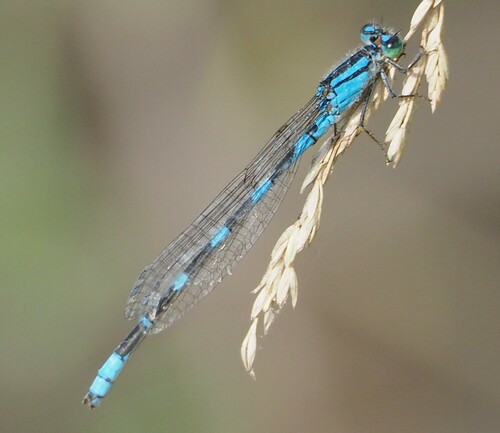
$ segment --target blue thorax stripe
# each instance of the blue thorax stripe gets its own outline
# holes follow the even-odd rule
[[[372,59],[366,57],[359,54],[360,58],[350,65],[347,66],[350,63],[346,63],[346,69],[340,73],[334,75],[331,80],[327,83],[333,88],[343,81],[347,79],[348,80],[350,76],[358,70],[362,70],[367,68]],[[350,58],[348,62],[353,62]]]

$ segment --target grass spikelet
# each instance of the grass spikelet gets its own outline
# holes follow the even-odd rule
[[[264,333],[267,333],[274,320],[290,296],[294,308],[297,302],[298,292],[298,282],[294,264],[297,254],[311,243],[319,227],[323,200],[323,189],[337,160],[362,131],[360,127],[361,107],[350,114],[349,120],[340,126],[338,134],[326,140],[326,151],[321,150],[318,158],[303,182],[301,192],[310,188],[300,215],[296,222],[286,229],[274,247],[269,265],[259,285],[253,292],[257,294],[251,313],[251,325],[241,347],[242,360],[247,371],[254,377],[253,366],[256,354],[258,321],[262,318]],[[448,64],[441,38],[444,8],[443,0],[423,0],[417,8],[411,20],[410,28],[404,40],[408,41],[422,26],[421,47],[424,54],[417,64],[405,75],[402,91],[402,95],[417,95],[424,76],[428,84],[428,95],[433,113],[439,102],[448,78]],[[398,109],[386,133],[387,151],[387,160],[394,166],[399,162],[404,146],[409,124],[414,111],[416,97],[400,98]],[[388,96],[387,90],[381,82],[373,93],[371,103],[365,114],[365,121]],[[388,77],[392,80],[395,69],[391,67]]]

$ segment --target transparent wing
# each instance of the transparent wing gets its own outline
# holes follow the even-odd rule
[[[156,318],[154,331],[158,332],[171,324],[203,298],[224,278],[251,247],[263,231],[271,219],[287,191],[296,172],[296,162],[282,170],[276,178],[272,187],[257,204],[246,209],[244,205],[259,183],[270,177],[291,152],[296,141],[315,120],[319,112],[318,97],[314,97],[285,124],[281,127],[252,161],[215,199],[195,221],[170,244],[141,273],[130,295],[125,311],[127,319],[134,319],[154,311],[159,301],[179,274],[196,259],[217,232],[232,218],[236,221],[229,235],[222,244],[208,253],[194,270],[188,286],[178,293],[164,312]]]
[[[165,312],[160,315],[155,321],[154,332],[158,332],[169,326],[195,305],[213,289],[226,275],[230,273],[234,265],[242,259],[262,233],[274,215],[288,189],[295,174],[297,164],[295,163],[279,178],[275,185],[258,204],[249,210],[232,231],[230,236],[219,248],[211,250],[196,272],[190,286],[181,291],[169,305]]]

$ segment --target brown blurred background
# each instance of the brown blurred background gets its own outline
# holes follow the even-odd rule
[[[418,1],[318,0],[22,1],[0,2],[0,268],[2,279],[0,354],[0,432],[320,432],[491,433],[500,431],[500,281],[499,58],[496,47],[500,9],[496,0],[447,2],[445,39],[452,73],[443,103],[434,116],[423,102],[415,118],[403,160],[397,170],[387,168],[379,148],[362,136],[339,162],[327,187],[320,235],[298,260],[299,302],[295,312],[288,306],[261,343],[256,362],[257,382],[247,376],[240,361],[239,348],[248,326],[254,289],[266,267],[271,248],[283,229],[295,220],[305,198],[297,193],[314,152],[305,155],[296,182],[268,230],[231,277],[175,327],[143,344],[100,409],[91,413],[79,404],[98,368],[133,325],[122,318],[125,301],[139,271],[208,204],[224,185],[246,165],[278,127],[310,97],[323,73],[357,45],[360,26],[374,17],[405,31]],[[371,119],[370,128],[381,137],[397,105],[391,101]]]

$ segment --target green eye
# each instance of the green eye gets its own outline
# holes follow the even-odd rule
[[[398,57],[402,54],[404,48],[404,44],[402,40],[399,36],[395,35],[390,36],[388,35],[381,35],[381,47],[384,55],[389,58],[394,59]]]

